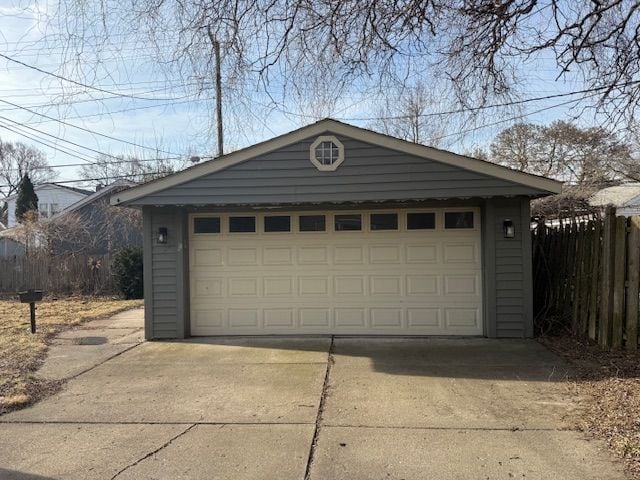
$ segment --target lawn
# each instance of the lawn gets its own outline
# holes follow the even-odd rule
[[[0,414],[31,403],[48,394],[56,391],[60,386],[60,382],[46,381],[36,378],[34,374],[44,359],[49,341],[56,333],[87,321],[108,317],[116,313],[143,305],[142,300],[122,300],[111,298],[67,298],[63,299],[46,299],[37,306],[37,334],[30,334],[29,305],[10,300],[0,300]]]

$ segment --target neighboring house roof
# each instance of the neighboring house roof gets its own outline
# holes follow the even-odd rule
[[[54,219],[70,212],[75,211],[102,198],[107,195],[115,193],[118,191],[137,185],[135,182],[124,180],[118,180],[96,191],[76,202],[50,218],[50,219]]]
[[[381,147],[393,150],[494,177],[539,190],[542,193],[559,193],[562,189],[562,184],[554,180],[513,170],[493,163],[414,143],[347,124],[331,119],[325,119],[288,133],[194,166],[176,173],[132,188],[111,197],[111,203],[115,205],[134,203],[135,200],[225,169],[248,160],[328,132],[340,135]]]
[[[612,205],[616,207],[622,207],[640,205],[640,183],[627,183],[621,185],[605,188],[596,192],[589,200],[589,205],[604,207],[602,206]]]
[[[49,187],[53,187],[66,190],[85,195],[89,195],[93,192],[87,190],[54,183],[43,183],[45,184],[34,185],[34,189],[36,192],[41,189]],[[17,197],[17,193],[5,198],[4,201],[8,201],[13,199]]]

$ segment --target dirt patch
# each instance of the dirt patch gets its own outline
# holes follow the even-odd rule
[[[575,426],[581,430],[605,441],[616,456],[624,460],[627,471],[631,478],[640,479],[640,353],[602,351],[599,347],[588,344],[569,337],[548,337],[540,340],[543,344],[569,361],[575,368],[575,374],[570,380],[570,386],[574,394],[585,400],[580,403],[582,407],[575,419]]]
[[[71,298],[59,299],[49,298],[38,304],[37,311],[37,334],[30,334],[29,306],[13,300],[0,300],[0,414],[26,406],[59,390],[62,382],[38,379],[34,375],[44,359],[49,341],[60,332],[90,320],[107,318],[117,313],[144,305],[141,300],[128,301],[111,298]]]

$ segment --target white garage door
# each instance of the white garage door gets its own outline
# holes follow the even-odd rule
[[[190,217],[190,287],[192,335],[341,334],[426,335],[482,335],[480,216],[479,209],[463,209],[267,213],[195,214]]]

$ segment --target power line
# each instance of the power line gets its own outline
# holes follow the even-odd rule
[[[95,87],[81,82],[76,81],[43,69],[33,65],[31,65],[1,53],[0,52],[0,57],[4,58],[10,61],[41,73],[76,85],[100,92],[122,97],[140,100],[162,100],[164,101],[172,99],[157,99],[155,98],[151,99],[144,97],[134,96],[136,95],[123,94],[104,89],[99,87]]]
[[[11,122],[14,128],[18,126],[32,130],[42,135],[45,135],[59,141],[67,143],[103,156],[112,158],[119,161],[122,159],[118,157],[89,147],[87,147],[79,144],[62,138],[52,134],[50,134],[8,118],[6,117],[0,116],[0,120]],[[167,157],[163,158],[156,158],[152,160],[175,160],[180,158],[178,157]],[[45,145],[56,150],[60,150],[57,146],[53,146],[46,144]],[[96,164],[95,159],[87,160],[86,161],[91,164]],[[77,155],[71,155],[84,160],[84,158],[77,157]],[[66,145],[64,148],[69,149]],[[22,136],[26,136],[23,132]],[[43,143],[41,140],[39,143]],[[82,155],[86,155],[83,152]],[[67,152],[61,151],[63,153]]]
[[[595,87],[582,90],[536,97],[513,101],[474,107],[464,108],[441,112],[434,112],[416,115],[381,116],[377,117],[370,117],[340,118],[340,120],[347,121],[362,121],[385,120],[402,119],[419,117],[423,118],[444,115],[448,115],[460,113],[469,113],[486,109],[512,106],[524,104],[532,102],[547,100],[581,94],[588,93],[597,92],[610,89],[640,84],[640,80],[607,86]],[[292,112],[283,112],[281,113],[303,116]]]
[[[140,148],[164,153],[170,155],[179,155],[179,154],[152,147],[148,147],[137,143],[122,139],[105,134],[73,124],[67,122],[35,111],[30,109],[8,101],[0,99],[0,102],[4,103],[42,117],[76,129],[112,140]]]
[[[0,127],[28,139],[32,141],[50,148],[54,150],[74,158],[77,158],[87,163],[84,164],[91,164],[92,160],[87,159],[80,155],[81,155],[85,155],[81,153],[78,155],[70,152],[77,152],[76,150],[61,147],[57,145],[52,144],[49,142],[30,134],[18,130],[16,126],[10,127],[0,121]]]
[[[439,140],[468,133],[479,130],[495,126],[500,124],[522,119],[529,116],[566,105],[577,102],[596,95],[598,92],[579,98],[570,100],[557,104],[545,107],[532,112],[530,112],[494,122],[465,130],[437,137],[433,140]]]

